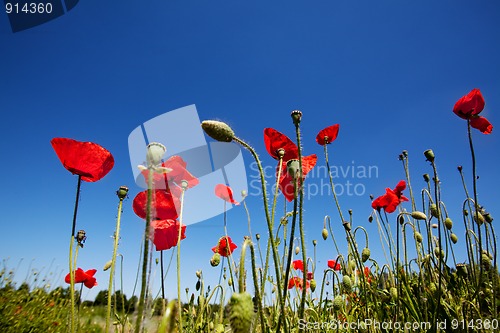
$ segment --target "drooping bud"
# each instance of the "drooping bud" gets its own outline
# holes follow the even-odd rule
[[[317,245],[317,240],[314,239],[312,242],[314,247],[315,246]]]
[[[294,110],[291,112],[291,116],[294,124],[297,125],[301,122],[302,112],[299,110]]]
[[[430,204],[429,208],[430,212],[433,217],[439,218],[438,209],[437,210],[437,205],[433,203],[434,204]]]
[[[350,222],[346,221],[345,222],[344,220],[343,225],[345,229],[345,230],[350,231],[351,231],[351,226]]]
[[[421,233],[417,232],[415,232],[414,236],[416,241],[419,243],[422,243],[423,239],[423,237]]]
[[[393,300],[397,300],[398,296],[398,291],[396,287],[391,287],[389,290],[390,295]]]
[[[259,240],[260,240],[260,235],[258,232],[256,235],[256,239]]]
[[[162,162],[163,155],[164,155],[166,151],[166,147],[162,144],[157,142],[151,142],[147,147],[147,152],[146,156],[147,160],[147,163],[149,167],[159,166]]]
[[[473,217],[474,221],[479,225],[482,225],[485,221],[485,219],[481,213],[477,211],[478,212],[474,212]]]
[[[428,183],[430,180],[430,175],[426,173],[426,174],[423,175],[424,181]]]
[[[491,260],[487,253],[483,253],[481,256],[481,264],[485,270],[489,270],[491,267]]]
[[[440,247],[435,247],[434,250],[434,255],[438,258],[443,259],[445,255],[444,251],[439,248]]]
[[[214,253],[214,254],[211,259],[210,262],[211,266],[214,267],[218,266],[220,262],[220,254],[218,253]]]
[[[83,248],[87,237],[86,236],[86,232],[83,230],[79,230],[76,235],[75,238],[79,246]]]
[[[362,253],[361,258],[363,263],[367,261],[369,258],[371,254],[371,252],[369,248],[364,248],[362,251]]]
[[[348,275],[344,275],[342,280],[342,284],[344,288],[345,288],[347,292],[350,292],[352,288],[352,282],[349,276]]]
[[[322,236],[325,241],[328,237],[328,230],[325,228],[323,228],[322,232]]]
[[[199,280],[200,279],[202,275],[202,271],[201,270],[197,270],[196,272],[196,276]]]
[[[458,236],[456,234],[452,233],[451,232],[450,238],[454,245],[455,244],[456,244],[458,240]]]
[[[433,162],[435,158],[434,151],[433,153],[432,149],[427,149],[429,150],[424,151],[424,156],[426,157],[427,161],[432,162]]]
[[[343,306],[344,302],[343,298],[339,295],[338,295],[334,298],[333,303],[333,308],[336,312],[337,311],[341,310],[342,306]]]
[[[229,318],[232,332],[237,333],[246,333],[250,332],[252,321],[254,315],[252,298],[250,294],[246,292],[242,293],[233,293],[229,302],[230,308],[230,314]]]
[[[462,263],[460,263],[456,265],[458,275],[463,277],[467,276],[468,272],[467,265]]]
[[[444,222],[445,226],[448,230],[451,230],[453,225],[453,224],[452,220],[448,217],[447,217]]]
[[[490,213],[485,213],[487,214],[483,214],[483,216],[486,222],[491,223],[492,223],[494,219],[493,218]]]
[[[373,220],[373,216],[371,214],[368,219],[368,220],[371,224]]]
[[[295,248],[295,253],[297,256],[300,252],[300,249],[297,245]]]
[[[415,211],[411,213],[411,215],[414,219],[419,220],[427,220],[427,216],[422,212],[418,211]]]
[[[110,267],[111,269],[112,264],[112,260],[108,260],[110,261],[106,262],[103,268],[104,271],[107,271]]]
[[[129,188],[125,186],[120,186],[120,187],[116,193],[120,200],[122,200],[126,198]]]
[[[226,123],[218,121],[211,120],[207,120],[200,123],[203,129],[207,135],[216,140],[222,142],[231,142],[235,135],[233,130]]]
[[[312,279],[311,281],[310,279],[310,288],[312,292],[314,292],[316,288],[317,285],[316,280]]]

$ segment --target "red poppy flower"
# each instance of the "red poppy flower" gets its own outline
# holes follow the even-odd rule
[[[62,164],[67,170],[74,174],[80,175],[83,181],[91,182],[95,182],[103,178],[114,166],[114,158],[110,152],[98,144],[90,142],[82,142],[67,138],[55,138],[51,140],[51,144]]]
[[[186,228],[185,224],[181,226],[179,221],[171,219],[165,220],[155,220],[151,222],[152,232],[151,237],[150,237],[155,245],[157,251],[167,250],[177,245],[178,241],[179,231],[180,226],[181,228],[181,240],[186,238],[185,232]]]
[[[383,208],[387,213],[393,213],[396,209],[399,204],[405,201],[409,201],[409,199],[403,195],[402,196],[402,192],[406,187],[406,182],[402,179],[396,186],[393,190],[389,188],[386,188],[386,194],[378,197],[372,202],[372,208],[379,211]]]
[[[233,192],[231,188],[230,187],[223,184],[217,184],[215,188],[215,195],[220,198],[226,201],[235,205],[240,205],[238,204],[240,203],[233,199]]]
[[[169,189],[173,190],[176,186],[180,187],[182,182],[183,181],[187,181],[187,188],[191,188],[199,184],[199,180],[194,176],[186,169],[187,163],[179,156],[176,155],[169,157],[166,161],[161,164],[161,167],[166,168],[172,170],[167,173],[163,173],[153,172],[153,184],[155,189]],[[145,178],[146,182],[148,180],[149,170],[146,169],[141,172]]]
[[[219,239],[217,246],[213,247],[212,250],[214,253],[218,253],[220,255],[224,257],[227,257],[232,254],[232,253],[237,247],[237,245],[233,243],[230,237],[228,236],[224,236]]]
[[[295,270],[299,270],[304,271],[304,265],[302,260],[296,260],[292,262],[292,265]]]
[[[164,190],[154,190],[152,198],[152,209],[153,211],[152,220],[158,219],[163,220],[171,219],[173,220],[177,219],[178,215],[178,210],[180,206],[179,200],[175,197],[169,192]],[[141,218],[146,219],[147,191],[147,190],[138,193],[133,201],[133,209],[137,216]]]
[[[314,273],[312,272],[307,272],[307,280],[311,280],[314,279]]]
[[[332,143],[337,137],[339,129],[339,124],[337,124],[327,127],[320,131],[316,137],[316,142],[321,145],[324,146],[324,145]]]
[[[85,286],[90,289],[91,288],[98,285],[98,284],[94,276],[97,271],[98,270],[94,269],[88,270],[84,272],[81,268],[78,268],[75,272],[75,283],[84,283]],[[70,283],[70,274],[68,273],[65,277],[65,281],[66,283]]]
[[[289,279],[288,284],[288,289],[291,289],[295,287],[300,289],[302,290],[304,286],[303,279],[299,277],[293,277]],[[309,281],[306,281],[306,288],[310,288],[310,284]]]
[[[341,267],[340,263],[337,262],[337,260],[328,260],[327,263],[328,267],[336,271],[340,271],[341,269]]]
[[[294,184],[292,175],[287,172],[286,163],[287,162],[283,161],[281,166],[284,171],[282,171],[281,178],[279,182],[279,187],[281,191],[285,197],[290,203],[294,198]],[[306,156],[302,158],[302,167],[303,175],[302,179],[298,179],[298,186],[300,187],[306,175],[313,169],[316,164],[317,160],[317,156],[313,153],[312,155]]]
[[[278,151],[283,148],[284,154],[282,160],[285,161],[298,158],[298,149],[296,145],[285,135],[278,131],[272,128],[265,128],[264,131],[264,140],[266,149],[271,156],[275,159],[279,160],[279,155]]]
[[[458,100],[454,106],[453,111],[456,115],[463,119],[469,120],[472,127],[477,129],[486,134],[490,134],[493,128],[492,124],[485,118],[478,115],[483,111],[485,104],[484,99],[479,89],[473,89],[470,93],[462,97]]]
[[[363,272],[368,283],[371,283],[372,279],[372,276],[370,268],[365,266]],[[360,271],[356,271],[356,272],[358,276],[361,275]]]

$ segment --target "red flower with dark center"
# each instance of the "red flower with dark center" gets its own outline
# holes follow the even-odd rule
[[[181,228],[181,240],[185,239],[186,237],[185,233],[186,227],[185,225],[181,225],[179,221],[171,219],[165,220],[155,220],[151,222],[152,232],[150,237],[155,245],[157,251],[167,250],[177,245],[178,241],[179,231],[180,226]]]
[[[223,184],[217,184],[215,188],[215,195],[220,198],[226,201],[235,205],[240,205],[238,204],[240,203],[233,199],[233,192],[231,188],[230,187]]]
[[[98,144],[90,142],[82,142],[67,138],[55,138],[51,140],[51,144],[62,164],[67,170],[74,174],[80,175],[83,181],[91,182],[95,182],[103,178],[114,166],[114,158],[110,152]]]
[[[454,106],[453,111],[456,115],[463,119],[469,120],[472,127],[478,129],[484,134],[490,134],[493,128],[492,124],[485,118],[478,115],[483,111],[485,104],[484,99],[479,89],[473,89],[470,93],[462,97],[458,100]]]
[[[405,201],[409,201],[410,200],[401,193],[406,187],[406,182],[402,179],[396,186],[393,190],[389,188],[386,188],[386,194],[378,197],[372,202],[372,208],[379,211],[383,208],[387,213],[393,213],[396,209],[399,204]]]
[[[228,236],[224,236],[219,239],[217,246],[213,247],[212,250],[214,253],[218,253],[220,255],[224,257],[227,257],[232,254],[232,253],[237,247],[237,245],[233,243],[230,237]]]
[[[294,198],[294,184],[293,177],[287,171],[286,163],[287,162],[283,161],[281,167],[282,167],[281,178],[279,182],[279,187],[281,191],[285,197],[290,203]],[[303,176],[297,180],[299,189],[305,177],[314,167],[317,161],[317,156],[314,154],[308,156],[302,157],[302,170]]]
[[[311,280],[314,279],[314,273],[312,272],[307,272],[307,280]]]
[[[323,146],[327,144],[330,144],[337,138],[339,129],[339,124],[337,124],[327,127],[320,131],[316,137],[316,142],[321,145]]]
[[[302,260],[296,260],[292,262],[292,265],[295,270],[299,270],[304,271],[304,265]]]
[[[92,269],[90,270],[84,271],[80,268],[79,267],[76,271],[75,269],[75,276],[74,274],[75,279],[74,283],[83,283],[86,287],[90,289],[91,288],[98,285],[98,284],[94,276],[97,271],[96,269]],[[65,281],[66,283],[70,283],[70,274],[68,273],[65,277]]]
[[[189,172],[186,168],[188,164],[179,156],[176,155],[169,157],[166,161],[161,164],[161,167],[171,169],[171,171],[167,173],[163,173],[153,172],[153,184],[155,189],[171,189],[171,190],[177,186],[180,187],[182,186],[182,181],[187,181],[187,188],[191,188],[199,184],[199,180]],[[146,183],[148,180],[149,170],[146,169],[141,172],[145,178]]]
[[[153,220],[157,219],[164,220],[172,219],[173,220],[177,219],[178,215],[178,210],[180,206],[179,200],[169,192],[162,190],[152,190],[152,214],[151,219]],[[133,201],[133,209],[137,216],[146,220],[147,190],[138,193]]]
[[[299,277],[293,277],[289,279],[288,284],[288,289],[291,289],[295,287],[300,289],[301,290],[302,290],[304,286],[303,279]],[[306,281],[306,288],[310,288],[310,284],[309,281]]]
[[[285,162],[289,160],[298,158],[298,149],[296,145],[287,136],[276,130],[272,128],[265,128],[264,131],[264,140],[266,148],[268,152],[274,159],[279,160],[279,150],[282,149],[284,150],[284,154],[282,158]]]
[[[340,271],[341,269],[341,267],[340,263],[337,262],[337,260],[328,260],[327,263],[328,267],[336,271]]]

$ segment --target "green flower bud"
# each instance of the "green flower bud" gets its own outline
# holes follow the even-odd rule
[[[489,270],[491,267],[491,260],[487,253],[483,253],[481,256],[481,263],[483,267],[485,270]]]
[[[445,226],[448,230],[451,230],[453,225],[453,224],[452,220],[448,217],[447,217],[444,222]]]
[[[416,231],[414,235],[416,242],[421,243],[422,243],[423,239],[423,237],[421,233],[417,232]]]
[[[463,277],[467,276],[468,272],[467,265],[462,263],[460,263],[456,265],[458,275]]]
[[[433,162],[435,158],[434,151],[433,153],[432,149],[427,149],[429,150],[424,151],[424,156],[426,157],[427,161],[432,162]]]
[[[297,245],[297,247],[295,247],[295,253],[297,256],[300,252],[300,249]]]
[[[206,120],[201,123],[201,125],[206,134],[212,138],[218,141],[225,142],[231,142],[235,136],[234,132],[226,123],[218,121],[210,120]]]
[[[361,258],[363,263],[367,261],[369,258],[371,254],[371,252],[369,248],[364,248],[362,251]]]
[[[398,291],[396,287],[391,287],[389,290],[390,295],[393,300],[397,300],[398,296]]]
[[[110,267],[111,269],[112,261],[113,260],[108,260],[110,261],[106,262],[103,268],[104,271],[107,271]]]
[[[493,220],[493,218],[490,213],[485,213],[487,214],[483,214],[483,216],[486,222],[491,223]]]
[[[411,213],[411,215],[414,219],[419,220],[427,220],[427,216],[422,212],[418,211],[415,211]]]
[[[312,242],[314,247],[315,246],[317,245],[317,240],[314,239]]]
[[[218,266],[220,262],[220,254],[218,253],[214,253],[214,254],[211,259],[210,262],[211,266],[214,267]]]
[[[199,279],[196,284],[196,291],[200,291],[199,290],[201,287],[201,282]]]
[[[325,228],[323,228],[322,232],[322,236],[325,241],[328,237],[328,230]]]
[[[229,319],[232,331],[232,332],[237,333],[246,333],[250,332],[252,321],[254,315],[252,298],[250,294],[246,292],[242,293],[235,293],[232,295],[229,303],[230,307],[230,314]]]
[[[450,238],[454,245],[455,244],[458,242],[458,236],[456,234],[452,233],[451,232]]]
[[[428,175],[427,173],[423,175],[424,181],[428,183],[430,180],[430,178],[429,173]]]
[[[439,258],[443,259],[445,255],[444,251],[442,250],[438,247],[434,248],[434,253],[437,258]]]
[[[312,279],[311,281],[310,279],[310,288],[312,292],[314,292],[317,286],[316,280]]]
[[[342,280],[342,284],[346,291],[351,291],[352,287],[352,282],[349,276],[348,275],[344,275]]]
[[[342,296],[338,295],[334,298],[333,303],[333,309],[336,311],[342,310],[341,309],[344,304],[344,300],[343,300]]]
[[[436,204],[431,204],[429,207],[431,215],[434,217],[439,218],[439,216],[437,206]]]
[[[480,212],[474,212],[473,217],[474,221],[479,225],[481,225],[485,222],[485,218],[483,216]]]

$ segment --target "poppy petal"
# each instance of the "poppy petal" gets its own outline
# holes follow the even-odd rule
[[[178,241],[180,222],[176,220],[156,220],[151,222],[152,230],[152,239],[157,251],[167,250],[177,245]],[[181,231],[181,240],[186,238],[185,232],[186,226],[182,224]]]
[[[215,188],[215,195],[220,198],[226,201],[235,205],[239,205],[239,202],[235,201],[233,197],[233,192],[231,188],[230,187],[223,184],[217,184]]]
[[[466,95],[460,98],[454,105],[453,112],[460,117],[464,119],[467,119],[473,116],[478,114],[484,109],[485,103],[484,99],[479,89],[474,89]]]
[[[237,248],[236,244],[234,244],[229,236],[224,236],[219,239],[217,246],[213,247],[212,250],[214,253],[218,253],[220,255],[224,257],[227,257],[232,254],[233,251]]]
[[[292,262],[292,265],[295,270],[299,270],[304,271],[304,265],[302,260],[296,260]]]
[[[283,161],[287,161],[291,159],[295,159],[298,158],[298,149],[296,145],[292,142],[290,138],[278,131],[272,128],[265,128],[264,131],[264,140],[266,149],[271,156],[275,159],[279,160],[278,151],[279,149],[283,149],[285,153],[282,159]]]
[[[178,215],[178,211],[180,206],[179,200],[170,193],[164,190],[154,190],[153,193],[152,207],[153,213],[152,220],[157,219],[165,220],[166,219],[177,219]],[[137,216],[143,219],[146,219],[147,190],[138,193],[134,199],[133,204],[133,209]]]
[[[98,144],[91,142],[82,142],[67,138],[55,138],[51,140],[51,144],[62,164],[67,170],[74,174],[80,175],[83,181],[91,182],[95,182],[103,178],[114,166],[114,158],[110,152]]]
[[[331,143],[337,138],[340,124],[336,124],[325,128],[320,131],[316,137],[316,142],[321,145],[324,146],[325,144],[329,144]]]
[[[477,117],[472,117],[470,120],[470,125],[474,128],[478,129],[479,130],[484,134],[491,134],[493,127],[491,123],[484,117],[479,116]]]

